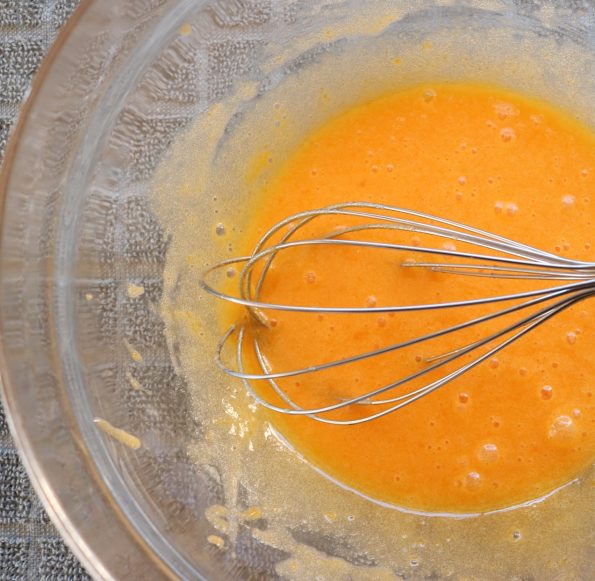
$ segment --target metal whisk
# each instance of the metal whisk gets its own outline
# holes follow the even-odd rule
[[[201,285],[204,290],[221,299],[245,306],[251,316],[246,321],[235,324],[224,335],[218,344],[216,359],[224,373],[242,380],[246,388],[259,404],[273,411],[294,415],[303,415],[324,423],[351,425],[370,421],[405,407],[461,376],[560,312],[595,294],[595,263],[572,260],[466,225],[420,212],[381,204],[362,202],[349,202],[298,213],[278,222],[263,235],[251,255],[222,261],[203,273]],[[262,290],[271,266],[280,253],[303,246],[344,246],[418,253],[430,258],[424,262],[402,262],[401,267],[422,268],[455,275],[549,281],[560,283],[514,293],[455,301],[424,304],[363,307],[281,304],[261,300]],[[247,325],[269,325],[265,311],[276,310],[309,313],[388,313],[451,309],[496,303],[510,304],[503,308],[458,324],[371,351],[302,368],[272,372],[255,333],[251,340],[252,349],[260,368],[259,374],[245,372]],[[398,350],[504,317],[518,312],[518,319],[476,341],[426,360],[427,367],[356,397],[341,399],[330,405],[307,409],[297,404],[278,384],[280,379],[315,373]],[[382,230],[383,237],[401,231],[430,235],[439,242],[454,241],[464,243],[465,251],[452,250],[441,247],[417,246],[365,239],[365,234]],[[228,269],[241,264],[237,295],[224,294],[207,281],[216,270]],[[356,221],[355,225],[332,229],[323,236],[299,238],[306,226],[330,217]],[[411,387],[413,382],[469,354],[473,354],[470,360],[419,387]],[[329,417],[339,409],[355,405],[370,411],[366,416],[352,419]],[[273,403],[254,389],[251,382],[265,380],[272,391],[284,404]],[[236,339],[234,368],[224,362],[223,351],[232,338]]]

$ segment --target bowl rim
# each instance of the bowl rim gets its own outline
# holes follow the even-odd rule
[[[116,510],[105,489],[90,472],[87,476],[90,485],[83,491],[75,491],[83,497],[74,499],[71,491],[60,490],[54,486],[52,477],[48,475],[48,466],[51,462],[40,457],[36,451],[30,433],[22,419],[24,410],[12,381],[7,360],[3,321],[0,317],[0,400],[5,411],[6,420],[20,459],[29,477],[34,491],[60,535],[91,577],[95,579],[117,579],[123,573],[136,571],[136,567],[150,573],[150,579],[166,579],[175,578],[171,570],[156,556],[151,556],[147,545],[121,512]],[[90,8],[98,3],[93,0],[82,0],[59,31],[47,51],[23,99],[16,119],[10,131],[3,161],[0,165],[0,224],[4,223],[6,206],[15,161],[19,155],[30,115],[38,103],[41,91],[53,67],[57,64],[73,33],[88,14]],[[102,517],[108,521],[108,538],[118,529],[125,534],[119,534],[117,540],[119,554],[125,555],[124,559],[113,562],[113,553],[106,548],[114,544],[115,536],[99,548],[92,533],[98,529],[91,521],[83,532],[75,520],[75,510],[86,500],[102,503],[104,510]],[[71,433],[72,442],[80,451],[80,444]]]

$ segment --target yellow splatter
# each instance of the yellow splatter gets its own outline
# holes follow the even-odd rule
[[[126,373],[126,377],[129,383],[133,389],[142,390],[143,388],[141,384],[131,373],[127,371]]]
[[[224,549],[225,543],[224,539],[217,535],[210,535],[207,537],[207,541],[220,549]]]
[[[325,513],[324,513],[323,517],[326,522],[330,524],[331,524],[337,521],[337,513],[333,511],[329,511]]]
[[[135,299],[140,297],[145,293],[145,289],[144,286],[135,284],[133,283],[128,283],[127,288],[127,293],[130,298]]]
[[[130,355],[130,356],[133,360],[134,361],[139,363],[143,361],[143,358],[139,351],[136,350],[128,341],[124,340],[124,343]]]
[[[136,450],[140,448],[142,444],[139,438],[129,433],[122,429],[115,427],[106,420],[99,418],[95,418],[94,423],[105,433],[129,448]]]
[[[225,506],[217,504],[212,505],[205,510],[205,516],[209,522],[214,528],[220,532],[225,534],[229,531],[228,510]]]
[[[248,522],[258,520],[262,518],[262,509],[256,506],[252,506],[247,509],[241,513],[240,517],[243,521]]]

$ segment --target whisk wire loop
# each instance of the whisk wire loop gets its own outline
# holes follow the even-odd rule
[[[354,425],[380,418],[415,402],[463,375],[561,312],[595,294],[595,263],[573,260],[454,221],[413,210],[366,202],[349,202],[294,214],[278,222],[261,237],[251,255],[222,261],[205,271],[201,280],[202,289],[220,299],[245,306],[250,314],[249,319],[230,328],[217,344],[216,362],[226,374],[240,379],[251,396],[261,405],[271,411],[310,418],[325,423],[339,425]],[[469,299],[410,305],[366,306],[307,305],[276,303],[261,299],[263,288],[273,262],[279,254],[298,248],[321,247],[351,247],[435,256],[459,262],[405,262],[400,265],[407,268],[427,269],[445,274],[492,278],[509,278],[530,281],[563,281],[560,285]],[[493,305],[513,301],[510,306],[431,332],[370,351],[290,370],[271,370],[259,338],[259,329],[269,325],[265,312],[278,310],[305,313],[342,313],[357,314],[411,312]],[[522,316],[479,339],[452,350],[425,358],[425,367],[353,397],[338,398],[334,403],[312,407],[303,407],[279,384],[279,380],[297,376],[314,374],[380,356],[521,312]],[[416,246],[378,240],[359,239],[368,232],[396,233],[409,232],[462,243],[469,248],[463,250],[429,246]],[[209,280],[214,272],[240,266],[237,296],[217,289]],[[322,236],[308,237],[308,226],[317,220],[332,219],[356,220],[356,225],[334,227]],[[234,338],[236,343],[234,367],[224,362],[224,350]],[[251,349],[260,370],[255,372],[245,370],[247,349]],[[420,386],[415,382],[444,368],[443,375]],[[471,357],[450,372],[447,366],[466,356]],[[265,382],[268,388],[255,389],[251,382]],[[246,337],[249,329],[252,337],[249,348]],[[380,398],[392,391],[397,395]]]

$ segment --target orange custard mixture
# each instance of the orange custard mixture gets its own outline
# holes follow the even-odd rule
[[[544,103],[491,87],[447,84],[411,88],[353,108],[310,135],[263,191],[251,220],[245,253],[249,253],[259,236],[278,220],[296,212],[347,201],[372,201],[420,211],[455,220],[571,258],[593,261],[593,190],[595,183],[595,136],[573,118]],[[595,330],[595,303],[587,300],[561,313],[466,374],[410,406],[369,423],[353,426],[328,425],[307,419],[268,413],[267,418],[301,455],[336,480],[378,501],[427,512],[474,513],[512,506],[541,497],[577,477],[592,463],[595,452],[595,358],[592,353]],[[279,303],[372,306],[423,303],[505,293],[562,284],[556,281],[522,282],[438,274],[399,266],[420,257],[351,248],[317,248],[289,251],[277,259],[262,292],[262,299]],[[346,315],[267,312],[274,325],[255,329],[272,371],[300,368],[382,347],[501,308],[496,306],[415,313]],[[280,380],[281,387],[302,406],[319,406],[367,392],[429,365],[426,359],[471,343],[499,327],[491,325],[324,372]],[[338,218],[310,226],[309,237],[354,223]],[[401,243],[413,246],[437,244],[436,240],[411,232],[402,234]],[[362,407],[352,407],[327,416],[344,419],[363,415]],[[237,309],[227,308],[225,320],[239,317]],[[275,402],[263,382],[254,387]],[[448,248],[465,250],[464,246],[446,242]],[[382,234],[368,235],[367,239],[383,239]]]

